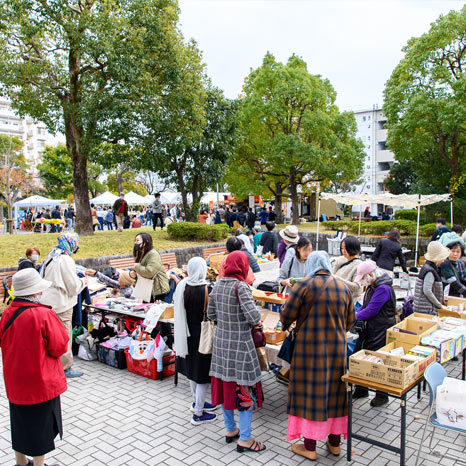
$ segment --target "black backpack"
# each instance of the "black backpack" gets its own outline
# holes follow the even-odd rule
[[[257,289],[265,292],[269,292],[278,293],[279,289],[279,286],[277,282],[270,281],[266,281],[261,283],[257,286]]]

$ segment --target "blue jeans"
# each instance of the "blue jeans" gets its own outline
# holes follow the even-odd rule
[[[251,427],[253,411],[239,411],[239,420],[240,440],[245,443],[251,439]],[[228,432],[234,432],[237,427],[234,417],[234,410],[226,410],[222,404],[225,427]]]
[[[67,218],[68,228],[70,230],[74,229],[73,228],[73,219],[71,218]]]
[[[104,230],[104,221],[103,217],[97,217],[97,218],[99,222],[99,230],[102,231]]]
[[[113,230],[113,222],[105,221],[106,225],[108,230]]]

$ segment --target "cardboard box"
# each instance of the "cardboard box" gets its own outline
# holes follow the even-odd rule
[[[168,306],[162,314],[159,320],[162,319],[173,319],[174,317],[174,306]]]
[[[402,343],[408,343],[414,346],[420,344],[421,338],[428,335],[438,329],[438,323],[424,319],[414,318],[406,319],[390,328],[387,330],[386,339],[387,344],[393,341],[398,341]],[[406,330],[410,332],[414,332],[414,334],[401,332],[397,330]]]
[[[436,361],[442,364],[452,359],[455,355],[455,341],[450,333],[443,330],[437,330],[428,335],[422,337],[421,342],[422,346],[428,346],[432,347],[436,349]]]
[[[286,332],[279,330],[268,331],[264,330],[265,337],[266,339],[266,343],[274,345],[278,345],[282,344],[282,343],[286,337]]]
[[[451,296],[446,296],[444,300],[445,301],[445,305],[452,306],[457,306],[460,308],[459,311],[464,310],[466,310],[466,298],[455,297]]]
[[[286,332],[280,330],[276,330],[276,327],[280,320],[280,314],[277,312],[269,311],[260,311],[261,315],[261,319],[264,329],[265,338],[267,343],[276,345],[281,344],[286,337]]]
[[[417,345],[413,345],[394,341],[377,350],[377,352],[383,351],[388,353],[392,350],[396,348],[402,347],[404,349],[406,357],[400,356],[401,359],[405,359],[408,363],[413,361],[412,355],[408,355],[409,351]],[[435,348],[425,347],[431,351],[429,356],[425,358],[416,361],[417,371],[417,376],[420,377],[424,372],[427,367],[431,364],[436,361],[436,352]]]
[[[420,313],[414,313],[410,315],[404,320],[413,318],[420,319],[429,320],[431,321],[435,319],[436,317],[435,315]]]
[[[403,389],[410,385],[418,379],[418,367],[415,361],[408,361],[404,358],[367,350],[362,350],[357,353],[349,356],[349,374],[352,376],[377,383]],[[364,361],[359,358],[365,355],[372,355],[381,359],[384,364],[379,364],[374,362]]]

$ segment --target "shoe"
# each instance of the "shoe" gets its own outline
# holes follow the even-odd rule
[[[327,439],[326,443],[329,451],[332,455],[339,456],[341,453],[341,447],[339,446],[332,446],[329,441],[329,439]]]
[[[33,466],[33,461],[30,459],[28,459],[28,462],[26,466]],[[16,465],[14,466],[18,466],[20,465]]]
[[[263,444],[254,440],[250,447],[245,447],[237,444],[236,451],[240,453],[249,452],[261,452],[265,450],[266,446]],[[262,445],[262,447],[259,446]]]
[[[225,440],[227,444],[229,444],[233,442],[234,440],[239,439],[240,435],[239,430],[238,429],[238,433],[233,436],[225,436]]]
[[[212,422],[216,420],[217,416],[216,414],[204,413],[200,416],[193,415],[191,422],[192,425],[200,425],[206,423]]]
[[[375,407],[380,407],[388,403],[389,399],[388,400],[388,396],[377,396],[377,395],[371,400],[370,405],[370,406]]]
[[[81,377],[83,374],[83,372],[76,370],[64,370],[66,378],[74,378]]]
[[[217,409],[217,405],[212,404],[207,402],[204,403],[203,411],[208,412],[214,411]],[[195,403],[192,403],[190,410],[194,413],[194,411]]]
[[[299,443],[301,444],[296,443],[298,444],[292,444],[291,446],[291,450],[296,454],[304,457],[312,461],[316,461],[317,459],[317,454],[316,450],[312,451],[311,450],[307,450],[304,446],[304,444]]]
[[[356,387],[356,388],[353,393],[352,398],[355,399],[361,398],[365,398],[369,396],[369,394],[368,390],[366,390],[360,387]]]

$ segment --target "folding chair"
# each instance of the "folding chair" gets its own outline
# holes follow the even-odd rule
[[[429,443],[429,454],[438,457],[451,459],[462,464],[466,464],[466,460],[440,453],[441,452],[432,449],[433,431],[437,428],[453,431],[466,434],[466,430],[449,426],[439,423],[436,412],[433,413],[436,399],[437,387],[442,384],[447,375],[443,367],[438,363],[432,363],[423,374],[429,388],[429,393],[430,397],[429,402],[430,409],[425,424],[421,441],[419,445],[415,466],[417,466],[419,462],[420,450],[425,438],[428,423],[430,422],[434,429],[432,431]]]

